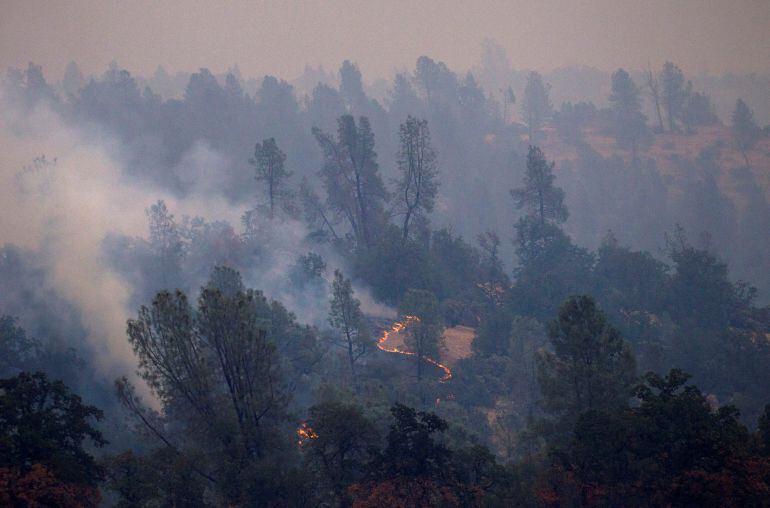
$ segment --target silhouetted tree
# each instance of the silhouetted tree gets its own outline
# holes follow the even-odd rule
[[[403,238],[404,242],[408,239],[410,222],[412,219],[432,211],[438,186],[436,156],[432,146],[427,121],[409,116],[406,122],[400,126],[400,148],[397,159],[401,177],[397,182],[396,205],[404,215],[403,228]]]
[[[447,428],[447,423],[433,413],[417,412],[413,409],[396,403],[391,409],[394,420],[387,437],[387,444],[380,457],[376,459],[370,467],[371,481],[351,487],[355,506],[368,507],[389,505],[394,506],[459,506],[459,500],[455,495],[450,466],[451,451],[434,438],[434,434],[443,433]]]
[[[612,89],[609,99],[615,122],[614,132],[616,140],[619,146],[630,150],[632,162],[636,164],[638,150],[640,146],[648,145],[652,140],[646,124],[646,118],[641,112],[641,105],[638,88],[626,71],[619,68],[612,76]]]
[[[343,217],[349,224],[356,246],[370,246],[376,231],[383,218],[383,204],[388,196],[381,178],[374,149],[374,137],[367,118],[361,116],[357,126],[353,116],[345,115],[338,119],[338,131],[336,140],[316,127],[313,132],[324,153],[324,165],[320,173],[327,195],[327,204],[337,214]]]
[[[658,121],[658,130],[661,134],[664,130],[663,118],[661,111],[661,105],[662,99],[661,94],[660,83],[657,77],[653,73],[652,69],[648,68],[646,75],[646,81],[648,92],[652,98]]]
[[[194,471],[207,481],[206,486],[223,499],[259,499],[263,502],[276,492],[268,490],[281,482],[283,477],[265,466],[286,461],[286,444],[278,426],[286,417],[287,393],[283,372],[291,366],[281,361],[275,343],[291,343],[292,317],[276,302],[270,302],[258,291],[243,288],[239,273],[227,268],[219,268],[201,291],[196,310],[192,308],[183,292],[159,292],[150,308],[142,306],[137,318],[128,321],[129,340],[139,360],[139,373],[157,397],[168,422],[143,407],[126,379],[117,381],[118,395],[123,403],[161,443],[176,454],[197,459],[190,462]],[[169,433],[169,425],[177,425],[194,435],[196,439],[184,439]],[[255,482],[267,490],[256,492],[251,486]]]
[[[410,115],[417,115],[425,109],[424,104],[418,96],[410,79],[405,73],[399,73],[394,78],[392,87],[389,91],[389,115],[395,120],[401,122]]]
[[[508,121],[508,107],[514,105],[516,101],[516,97],[513,90],[511,85],[504,89],[500,89],[501,94],[503,98],[503,119],[506,124]]]
[[[332,297],[330,304],[329,323],[342,334],[341,340],[334,342],[344,348],[347,352],[349,364],[354,385],[358,392],[358,380],[356,372],[356,362],[372,348],[374,340],[360,309],[360,302],[355,298],[350,280],[345,279],[339,270],[335,270],[332,286]]]
[[[325,130],[334,128],[338,117],[346,112],[346,106],[339,92],[335,89],[325,84],[320,83],[313,89],[311,97],[307,106],[307,116],[310,124]]]
[[[302,446],[313,467],[321,477],[323,484],[331,490],[331,497],[335,502],[343,505],[349,502],[346,488],[362,478],[375,450],[378,436],[374,423],[365,416],[358,405],[329,401],[311,407],[306,425],[313,433],[315,437]]]
[[[552,107],[549,96],[550,86],[544,83],[540,74],[532,72],[528,77],[522,100],[520,105],[525,122],[529,130],[529,144],[535,144],[535,136],[543,125],[546,119],[550,117],[552,111]]]
[[[415,79],[422,90],[429,107],[435,107],[440,104],[447,104],[455,95],[457,87],[457,78],[453,72],[442,62],[436,62],[432,59],[426,56],[420,56],[416,62]]]
[[[447,422],[432,413],[424,412],[418,412],[414,409],[400,404],[396,404],[390,409],[394,419],[387,437],[387,443],[382,455],[379,467],[386,476],[399,476],[410,477],[424,475],[439,475],[443,473],[451,452],[442,443],[435,441],[433,434],[443,432],[448,428]]]
[[[755,296],[755,290],[743,284],[734,284],[730,281],[727,264],[706,248],[697,248],[688,241],[682,227],[676,227],[672,235],[666,234],[667,253],[673,262],[674,270],[669,282],[667,310],[674,320],[686,327],[720,328],[726,327],[735,314],[748,307]]]
[[[291,270],[289,277],[296,286],[301,288],[308,284],[317,283],[322,283],[327,266],[321,255],[313,252],[309,252],[298,257],[297,261]]]
[[[120,508],[133,508],[139,506],[184,506],[192,508],[203,508],[211,505],[205,501],[206,485],[196,472],[196,467],[191,458],[177,453],[165,446],[140,455],[129,451],[106,457],[102,461],[106,470],[107,480],[105,486],[117,497],[115,507]]]
[[[410,316],[414,318],[406,328],[404,341],[410,351],[415,353],[418,383],[422,381],[425,358],[430,356],[437,357],[442,336],[443,326],[437,299],[430,291],[414,289],[410,289],[405,295],[400,305],[400,314],[405,317]]]
[[[350,113],[364,113],[367,98],[363,86],[361,73],[357,65],[345,59],[339,71],[340,77],[340,95],[346,103]]]
[[[714,107],[709,96],[704,93],[694,92],[689,94],[682,113],[682,120],[688,132],[693,132],[695,127],[700,126],[714,125],[721,122],[714,111]]]
[[[555,454],[547,491],[540,493],[552,503],[598,506],[762,506],[770,477],[770,462],[758,452],[745,426],[740,423],[737,410],[730,405],[714,409],[705,395],[694,385],[685,385],[689,376],[678,369],[672,369],[665,378],[651,372],[644,375],[644,382],[634,390],[639,403],[618,413],[587,411],[577,420],[571,441],[560,453]]]
[[[335,228],[339,223],[340,219],[334,216],[326,208],[318,195],[315,191],[309,184],[305,177],[300,184],[300,189],[299,193],[305,222],[313,231],[313,236],[319,239],[328,239],[329,234],[334,241],[339,241],[340,239],[336,232]]]
[[[279,148],[274,138],[264,139],[261,144],[257,143],[255,148],[254,157],[248,161],[255,168],[256,174],[256,179],[265,184],[269,203],[269,208],[270,218],[274,217],[276,200],[280,199],[284,201],[284,205],[288,204],[290,194],[285,181],[293,174],[284,168],[286,156]]]
[[[564,191],[554,185],[555,176],[553,170],[555,163],[548,163],[542,151],[537,146],[530,146],[527,158],[526,170],[523,187],[512,190],[511,194],[514,199],[517,209],[524,209],[526,214],[537,219],[541,224],[552,223],[559,224],[565,222],[568,216],[568,211],[564,202]]]
[[[618,331],[610,325],[591,297],[585,296],[570,297],[562,306],[557,319],[549,323],[549,339],[554,352],[542,351],[537,358],[538,378],[543,396],[544,410],[558,420],[557,425],[564,432],[564,424],[568,430],[582,412],[593,410],[599,410],[612,413],[627,406],[636,377],[634,356],[631,350],[621,337]]]
[[[749,167],[749,161],[746,153],[754,147],[761,136],[761,130],[755,122],[752,112],[742,99],[737,99],[735,107],[732,116],[732,131],[734,140],[737,147],[743,156],[747,167]]]
[[[0,503],[7,506],[57,506],[70,507],[83,506],[96,507],[100,500],[98,484],[103,478],[103,470],[85,447],[88,440],[98,448],[106,444],[102,434],[94,425],[103,418],[103,412],[94,406],[86,405],[60,381],[49,381],[46,375],[40,372],[33,374],[24,372],[14,377],[0,380]]]
[[[663,67],[659,78],[661,86],[661,99],[666,112],[669,129],[672,133],[678,130],[677,121],[680,120],[690,91],[686,85],[684,76],[682,72],[676,65],[671,62],[666,62]]]
[[[16,318],[9,316],[0,315],[0,378],[9,377],[24,372],[43,372],[48,376],[62,381],[71,386],[77,386],[81,380],[81,375],[87,364],[77,353],[74,349],[63,344],[59,340],[53,339],[41,340],[35,337],[28,336],[25,330],[19,326]]]
[[[164,289],[175,289],[181,282],[181,265],[184,255],[184,246],[179,227],[176,222],[174,216],[168,209],[164,201],[160,200],[145,211],[149,221],[150,244],[158,264],[157,276]]]

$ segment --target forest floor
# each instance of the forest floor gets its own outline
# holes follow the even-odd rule
[[[440,349],[440,358],[436,359],[442,364],[451,367],[459,360],[469,357],[472,353],[472,343],[475,337],[476,332],[474,328],[463,326],[450,327],[445,329],[442,337],[443,345]],[[381,345],[389,349],[396,349],[402,351],[409,351],[404,342],[404,333],[395,331],[391,328],[382,324],[382,319],[377,320]],[[387,337],[382,341],[383,332],[387,332]]]
[[[440,351],[440,361],[448,366],[452,366],[459,360],[468,357],[472,354],[471,346],[476,333],[474,328],[463,326],[456,326],[454,327],[446,328],[443,333],[443,347]],[[395,347],[401,350],[408,350],[404,343],[404,333],[394,332],[390,331],[388,335],[387,340],[382,344],[388,347]]]
[[[474,328],[463,326],[454,326],[456,327],[446,328],[443,334],[444,347],[441,352],[441,362],[452,367],[458,360],[469,357],[472,353],[472,343],[475,337],[476,333]]]

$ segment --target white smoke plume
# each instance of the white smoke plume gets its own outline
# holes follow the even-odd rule
[[[44,252],[49,279],[56,292],[76,306],[87,334],[95,365],[107,380],[124,374],[133,377],[136,361],[126,337],[126,319],[136,312],[127,305],[132,291],[130,283],[111,270],[102,253],[102,241],[110,234],[146,237],[147,225],[145,209],[158,199],[163,199],[182,213],[205,214],[220,219],[232,220],[235,212],[219,198],[209,197],[205,205],[198,199],[181,202],[157,189],[138,184],[126,177],[111,154],[115,143],[102,134],[98,135],[67,125],[48,105],[41,103],[32,111],[21,115],[0,94],[0,245],[11,244]],[[45,154],[45,163],[32,164],[33,160]],[[143,382],[137,385],[146,396]]]
[[[92,128],[80,128],[67,124],[48,104],[40,103],[33,111],[18,115],[12,104],[7,104],[0,91],[0,237],[0,245],[10,244],[43,252],[50,283],[58,294],[76,306],[88,338],[88,348],[99,371],[108,381],[123,374],[131,377],[146,400],[152,400],[144,383],[135,380],[136,361],[126,336],[126,320],[137,312],[129,303],[134,290],[133,281],[124,279],[103,255],[103,242],[108,236],[147,237],[147,219],[145,210],[160,198],[176,216],[202,216],[209,220],[223,220],[238,228],[244,208],[233,206],[214,190],[217,173],[228,161],[203,142],[196,143],[173,171],[193,187],[185,198],[178,198],[161,189],[125,175],[118,156],[121,150],[118,142]],[[305,242],[307,231],[303,223],[294,220],[272,221],[262,217],[259,228],[260,240],[269,252],[269,259],[244,271],[244,282],[283,302],[302,321],[326,327],[328,312],[328,297],[309,297],[292,291],[287,279],[292,263],[309,249]],[[377,303],[366,288],[356,286],[356,293],[366,313],[384,317],[395,315],[394,310]],[[339,268],[349,276],[341,259],[327,248],[321,253],[328,263],[326,277],[329,287],[334,269]],[[45,155],[46,163],[32,164],[33,159]]]

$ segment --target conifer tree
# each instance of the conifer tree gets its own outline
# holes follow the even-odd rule
[[[627,404],[636,378],[634,354],[615,328],[610,325],[591,297],[587,296],[570,297],[562,306],[557,318],[549,324],[549,335],[552,351],[542,351],[537,358],[538,378],[543,396],[544,410],[569,428],[580,414],[590,410],[611,412],[624,408]]]
[[[356,370],[356,362],[371,349],[374,341],[360,309],[360,301],[355,298],[350,279],[345,279],[343,275],[339,270],[335,270],[332,286],[332,297],[330,305],[329,323],[340,332],[341,336],[335,343],[346,350],[352,377],[357,391],[358,391],[358,382]]]
[[[276,202],[281,198],[286,199],[288,196],[288,191],[286,187],[286,179],[290,177],[292,173],[285,169],[285,164],[286,156],[279,148],[274,138],[269,138],[260,143],[256,144],[254,156],[249,162],[255,169],[257,181],[264,183],[269,205],[269,214],[271,218],[275,215]]]
[[[398,155],[398,167],[402,177],[397,183],[396,203],[404,215],[403,228],[403,240],[407,241],[409,234],[409,226],[413,220],[432,211],[438,187],[436,161],[436,155],[431,143],[427,120],[419,120],[409,115],[406,122],[400,126],[400,141],[401,145]]]
[[[549,96],[550,86],[544,83],[540,74],[533,72],[528,77],[521,105],[522,114],[529,130],[529,142],[534,144],[535,140],[534,137],[538,133],[544,122],[550,115],[552,111],[552,107]]]

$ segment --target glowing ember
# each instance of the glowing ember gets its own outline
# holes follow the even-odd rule
[[[300,447],[308,443],[308,441],[313,440],[318,438],[317,434],[305,421],[297,428],[298,444]]]
[[[393,324],[390,330],[383,331],[382,336],[378,339],[377,346],[380,350],[391,353],[395,353],[410,356],[416,356],[415,352],[400,349],[396,346],[391,347],[384,345],[391,333],[399,333],[406,329],[408,325],[414,322],[419,321],[419,317],[415,316],[405,316],[405,320],[401,322],[397,322]],[[423,357],[424,361],[441,369],[445,373],[438,382],[444,383],[448,381],[452,378],[452,372],[448,367],[429,357]]]

